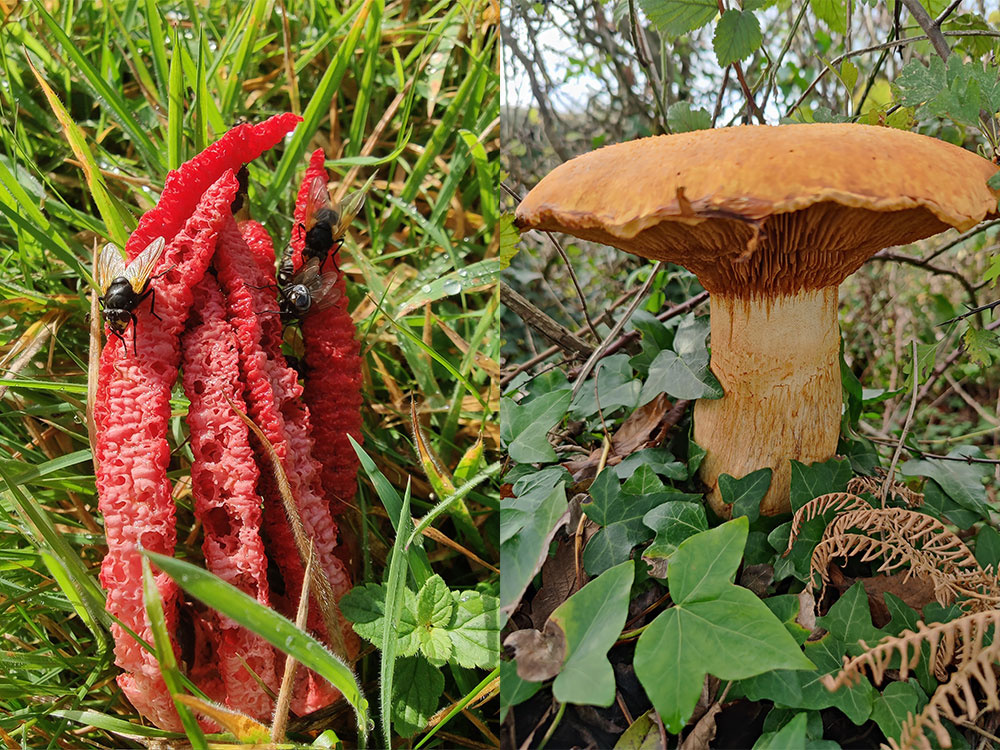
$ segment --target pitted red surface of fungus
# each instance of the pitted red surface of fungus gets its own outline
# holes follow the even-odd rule
[[[274,292],[274,252],[266,232],[259,224],[245,222],[242,235],[230,212],[238,184],[233,172],[280,141],[301,119],[287,113],[257,124],[239,126],[168,176],[159,204],[143,216],[126,247],[130,259],[160,235],[168,242],[156,272],[170,269],[154,280],[157,319],[145,302],[136,310],[135,351],[112,340],[102,351],[95,406],[97,485],[109,545],[100,578],[108,593],[107,609],[125,625],[113,627],[120,686],[138,711],[161,728],[181,728],[155,659],[125,629],[153,642],[142,602],[140,547],[172,556],[176,541],[175,509],[170,478],[171,448],[168,438],[171,392],[183,367],[183,386],[190,402],[187,418],[193,455],[191,482],[195,514],[202,526],[205,567],[260,602],[293,617],[304,574],[269,460],[232,407],[244,409],[265,434],[282,461],[302,523],[337,598],[351,587],[349,576],[337,553],[338,532],[324,488],[327,466],[318,453],[307,398],[281,352],[281,326]],[[247,668],[277,693],[285,656],[226,618],[200,605],[184,604],[181,591],[165,574],[155,576],[175,650],[190,678],[211,698],[265,721],[271,717],[272,701]],[[321,707],[337,697],[337,692],[316,675],[300,669],[292,707],[298,713]],[[314,605],[310,610],[309,627],[349,659],[357,655],[358,639],[346,623],[332,639]],[[347,480],[342,475],[334,496],[341,500]],[[351,380],[358,392],[346,400],[360,399],[360,380]],[[269,560],[281,575],[268,578]]]

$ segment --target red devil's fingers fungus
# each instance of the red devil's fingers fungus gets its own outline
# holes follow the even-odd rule
[[[341,514],[353,500],[356,489],[359,460],[347,436],[361,442],[362,369],[359,344],[354,323],[351,317],[343,274],[339,273],[337,283],[340,298],[334,305],[314,312],[304,318],[302,328],[306,367],[305,384],[305,399],[312,415],[313,432],[316,448],[313,455],[322,463],[322,482],[334,516]],[[322,149],[313,153],[299,191],[295,214],[296,222],[303,221],[308,188],[317,176],[327,180]],[[299,267],[305,238],[302,232],[294,232],[293,239],[295,269]],[[338,257],[334,256],[327,261],[325,270],[335,266],[339,272]]]
[[[226,319],[225,300],[214,277],[207,274],[195,289],[192,322],[183,340],[183,383],[190,405],[187,419],[194,458],[191,471],[195,511],[204,528],[203,549],[208,570],[269,607],[266,555],[261,537],[261,501],[257,492],[258,470],[246,425],[232,409],[232,403],[245,412],[234,329]],[[210,696],[232,708],[262,720],[271,716],[274,702],[252,676],[247,667],[274,691],[278,687],[272,645],[220,615],[216,624],[215,659],[200,667],[220,674],[225,692],[220,696]]]
[[[766,466],[774,470],[771,488],[760,504],[763,514],[789,511],[790,458],[806,463],[830,459],[837,445],[842,404],[838,359],[837,285],[879,249],[928,237],[951,227],[966,230],[996,211],[997,199],[985,183],[997,168],[975,154],[931,138],[894,129],[856,125],[826,124],[727,128],[651,138],[602,148],[559,166],[535,187],[517,209],[517,226],[565,232],[650,258],[678,263],[693,271],[712,296],[712,369],[726,390],[722,400],[699,400],[694,413],[696,441],[707,451],[700,475],[711,488],[709,503],[723,517],[731,512],[718,495],[717,479],[723,472],[737,477]]]
[[[177,169],[168,173],[162,193],[156,206],[142,216],[126,245],[127,257],[131,259],[145,248],[156,236],[171,237],[178,231],[195,208],[202,193],[226,171],[231,170],[235,173],[244,165],[275,145],[303,119],[291,112],[276,115],[261,123],[249,123],[233,127],[216,142]]]
[[[153,642],[142,602],[141,565],[138,547],[172,556],[175,543],[175,508],[166,472],[171,452],[166,438],[170,411],[169,400],[180,362],[179,339],[192,303],[192,288],[200,282],[211,259],[219,230],[227,219],[237,185],[233,172],[228,171],[205,191],[193,213],[167,245],[159,267],[173,269],[151,282],[156,292],[156,318],[144,304],[137,310],[136,357],[131,347],[105,346],[101,354],[98,389],[95,403],[97,482],[100,509],[104,518],[108,552],[102,564],[101,581],[108,593],[107,610],[141,637]],[[181,728],[154,655],[146,651],[118,624],[112,626],[117,664],[124,670],[118,681],[134,706],[160,727]],[[178,632],[178,589],[163,572],[156,576],[170,633]]]
[[[338,596],[350,587],[349,577],[333,551],[337,544],[337,530],[315,479],[315,468],[308,452],[308,415],[296,401],[301,392],[294,371],[287,367],[276,350],[275,333],[262,330],[274,324],[277,316],[262,314],[276,309],[277,300],[266,288],[274,285],[273,263],[269,274],[253,254],[234,223],[230,220],[222,230],[215,260],[219,280],[226,294],[229,317],[236,331],[241,369],[249,413],[281,459],[307,535],[313,540],[318,560]],[[269,471],[262,474],[264,493],[264,527],[269,558],[278,564],[286,590],[285,597],[272,596],[286,614],[293,615],[304,572],[273,477]],[[312,686],[303,708],[310,710],[326,704],[331,696],[329,685],[312,676]],[[344,627],[348,657],[357,653],[358,641],[352,632],[349,639]],[[318,606],[310,609],[310,628],[322,630]]]

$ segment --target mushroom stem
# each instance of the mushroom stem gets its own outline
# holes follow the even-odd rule
[[[805,463],[827,460],[834,455],[838,441],[842,403],[839,357],[838,295],[836,285],[817,290],[782,296],[747,299],[723,294],[711,295],[711,368],[726,392],[722,400],[699,400],[694,408],[695,441],[708,452],[701,466],[701,478],[711,489],[708,499],[713,510],[725,519],[731,515],[731,507],[723,503],[718,488],[718,477],[724,473],[739,478],[755,470],[769,466],[773,472],[770,488],[760,504],[761,514],[772,515],[790,511],[790,458]]]

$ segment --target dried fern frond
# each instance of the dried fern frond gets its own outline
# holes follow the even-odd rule
[[[882,471],[883,477],[866,476],[852,477],[847,486],[848,492],[859,494],[865,491],[877,498],[887,500],[888,497],[882,498],[884,482],[884,471]],[[901,482],[894,481],[889,484],[887,495],[895,498],[903,502],[909,507],[918,507],[923,504],[924,494],[911,489]]]
[[[829,537],[825,536],[813,550],[811,564],[810,587],[814,575],[818,573],[822,581],[822,589],[817,601],[821,600],[826,587],[830,583],[829,570],[831,561],[836,558],[860,556],[862,562],[870,562],[881,558],[882,562],[877,569],[878,573],[889,574],[908,565],[911,572],[919,565],[911,548],[906,545],[901,545],[892,540],[878,539],[855,533],[840,532]]]
[[[862,498],[852,493],[827,493],[811,500],[796,511],[793,517],[787,550],[784,554],[788,554],[797,538],[803,524],[832,510],[841,511],[871,509],[871,506]]]
[[[991,645],[978,651],[976,657],[967,661],[952,675],[950,680],[937,689],[929,702],[917,716],[910,715],[903,724],[899,742],[889,738],[889,745],[892,750],[931,750],[932,746],[925,734],[925,729],[931,729],[940,745],[945,748],[951,748],[951,739],[941,721],[942,717],[958,723],[964,720],[974,722],[982,712],[1000,709],[1000,696],[994,666],[1000,656],[1000,641],[995,641]],[[982,705],[973,691],[973,684],[978,684],[986,702]]]
[[[960,669],[971,662],[978,660],[984,650],[983,643],[991,628],[994,634],[1000,622],[1000,610],[990,610],[985,612],[968,614],[947,623],[934,623],[929,626],[922,622],[918,622],[916,631],[906,630],[899,635],[886,637],[872,648],[861,642],[866,649],[865,653],[853,658],[844,657],[844,663],[840,672],[835,675],[827,675],[822,678],[824,685],[831,690],[858,682],[865,669],[869,670],[876,683],[881,683],[894,655],[898,653],[900,657],[900,680],[904,681],[919,662],[922,645],[929,644],[932,653],[937,653],[940,647],[949,661],[954,658]]]

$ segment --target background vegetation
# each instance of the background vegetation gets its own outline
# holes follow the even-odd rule
[[[250,211],[270,229],[279,249],[290,236],[292,204],[309,151],[321,146],[341,187],[356,189],[375,173],[375,184],[342,252],[353,313],[363,342],[365,446],[379,490],[365,477],[352,514],[340,521],[362,534],[361,584],[382,582],[396,538],[385,509],[407,492],[417,519],[460,487],[466,509],[455,523],[456,502],[428,520],[422,536],[423,577],[405,571],[395,598],[415,595],[430,576],[435,591],[473,592],[487,603],[498,592],[496,498],[491,454],[498,441],[494,376],[499,354],[495,279],[500,267],[495,194],[498,142],[497,7],[488,3],[331,2],[165,3],[122,1],[101,3],[39,2],[4,4],[0,34],[0,362],[0,633],[0,737],[9,747],[126,747],[157,734],[140,724],[117,689],[109,632],[79,617],[79,590],[94,586],[104,547],[85,418],[91,249],[119,231],[100,217],[117,213],[126,232],[155,201],[166,173],[238,122],[293,110],[306,118],[286,143],[250,165]],[[379,696],[379,652],[369,646],[356,668],[375,715],[392,719],[394,744],[460,747],[496,745],[495,633],[483,632],[485,653],[430,661],[420,652],[394,662],[396,694]],[[342,702],[321,715],[292,721],[289,735],[302,743],[331,727],[353,745],[351,710]],[[177,481],[179,557],[200,560],[200,541],[188,485]],[[191,456],[185,441],[185,398],[176,391],[172,475],[185,477]],[[53,88],[75,127],[57,119],[28,64]],[[382,628],[365,636],[383,644]]]
[[[662,615],[681,619],[690,608],[681,585],[664,579],[663,563],[677,553],[692,570],[712,555],[740,552],[717,580],[724,599],[731,579],[754,592],[785,626],[760,641],[776,646],[788,632],[823,673],[838,666],[842,656],[923,620],[951,622],[961,610],[918,596],[901,605],[876,584],[878,563],[838,562],[841,578],[819,603],[819,621],[798,598],[810,578],[809,559],[827,524],[819,517],[785,558],[789,518],[758,519],[752,510],[761,478],[752,475],[728,490],[748,517],[745,531],[705,514],[695,473],[701,455],[689,439],[690,405],[666,383],[669,399],[644,406],[649,365],[662,350],[699,354],[709,305],[695,278],[673,265],[650,277],[652,266],[627,254],[567,237],[549,238],[530,232],[504,278],[503,427],[508,453],[509,514],[502,526],[504,636],[508,647],[501,702],[506,746],[683,747],[869,747],[898,738],[907,712],[917,712],[952,674],[947,670],[919,684],[863,682],[850,693],[825,691],[814,672],[779,670],[763,656],[755,666],[764,676],[748,678],[712,661],[725,638],[699,633],[677,654],[642,650],[642,637]],[[554,0],[543,5],[514,2],[503,21],[506,100],[502,112],[502,140],[510,206],[556,164],[601,145],[656,134],[749,123],[851,121],[915,130],[993,157],[998,133],[997,9],[983,2],[849,2],[619,0]],[[989,221],[962,235],[952,231],[909,247],[881,251],[840,287],[846,414],[838,460],[797,472],[792,489],[793,509],[888,465],[897,443],[904,443],[897,476],[926,494],[923,512],[942,519],[973,548],[978,565],[996,565],[998,393],[996,323],[989,312],[944,325],[967,308],[994,300],[996,221]],[[646,671],[703,687],[694,712],[668,717]],[[947,726],[954,746],[989,745],[996,722],[972,712]],[[539,665],[537,639],[564,631],[565,659]],[[753,649],[724,650],[731,663],[752,658]],[[600,366],[575,379],[596,349]],[[621,331],[612,331],[632,304],[638,308]],[[911,581],[892,592],[905,598],[920,587]],[[596,686],[588,695],[568,689],[571,681]],[[553,541],[539,568],[533,556]],[[849,586],[863,582],[869,601]],[[681,540],[706,529],[682,549]]]

